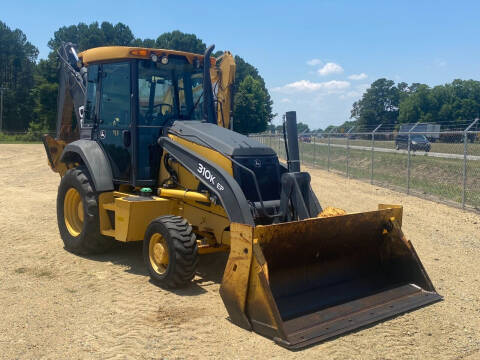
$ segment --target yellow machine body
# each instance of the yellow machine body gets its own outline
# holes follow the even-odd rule
[[[204,241],[199,240],[199,253],[208,253],[218,251],[225,251],[230,243],[229,221],[222,207],[210,203],[209,199],[202,193],[177,189],[162,189],[157,196],[146,198],[133,193],[119,192],[107,192],[99,195],[100,232],[104,235],[110,236],[121,242],[140,241],[144,239],[146,228],[153,219],[165,215],[173,215],[185,217]]]
[[[221,251],[230,251],[220,290],[222,298],[233,323],[273,339],[283,346],[294,350],[442,299],[434,288],[412,245],[402,234],[402,207],[393,205],[380,205],[378,210],[348,215],[337,209],[329,209],[306,220],[281,222],[271,221],[271,225],[248,225],[229,221],[228,211],[211,192],[201,190],[199,176],[173,156],[168,158],[168,148],[163,148],[155,193],[145,196],[139,195],[139,188],[124,184],[112,191],[100,192],[98,196],[99,225],[101,234],[123,242],[144,240],[149,223],[160,216],[173,215],[186,219],[196,236],[199,254]],[[216,84],[217,110],[217,126],[230,128],[231,86],[234,80],[235,64],[232,54],[225,52],[221,59],[211,59],[210,79]],[[113,61],[128,58],[148,58],[153,54],[158,56],[183,55],[191,62],[204,59],[201,55],[158,49],[119,47],[105,47],[84,51],[78,55],[84,64]],[[230,178],[235,177],[233,158],[206,144],[170,132],[164,138],[182,147],[213,168]],[[72,138],[67,136],[56,139],[46,136],[45,143],[50,168],[62,176],[70,169],[80,165],[74,161],[61,162],[62,151]],[[65,118],[66,129],[72,124]],[[172,168],[177,176],[172,181]]]

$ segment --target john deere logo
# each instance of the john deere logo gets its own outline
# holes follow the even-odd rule
[[[261,161],[259,159],[255,159],[254,164],[254,165],[256,168],[260,168],[262,165]]]

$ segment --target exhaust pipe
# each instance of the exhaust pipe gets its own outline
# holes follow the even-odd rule
[[[286,113],[286,144],[285,144],[287,152],[287,164],[289,172],[300,172],[300,161],[299,154],[298,135],[297,126],[296,111],[290,111]],[[285,133],[285,127],[284,130]]]

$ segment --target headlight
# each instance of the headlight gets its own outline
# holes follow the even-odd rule
[[[410,142],[414,145],[416,145],[418,143],[415,141]]]

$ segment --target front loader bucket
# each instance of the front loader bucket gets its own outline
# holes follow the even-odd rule
[[[433,286],[411,243],[406,240],[401,230],[402,210],[399,206],[380,205],[379,210],[375,211],[255,227],[232,223],[231,228],[231,250],[221,286],[220,292],[232,322],[242,327],[274,339],[277,343],[291,349],[301,348],[442,299]]]

